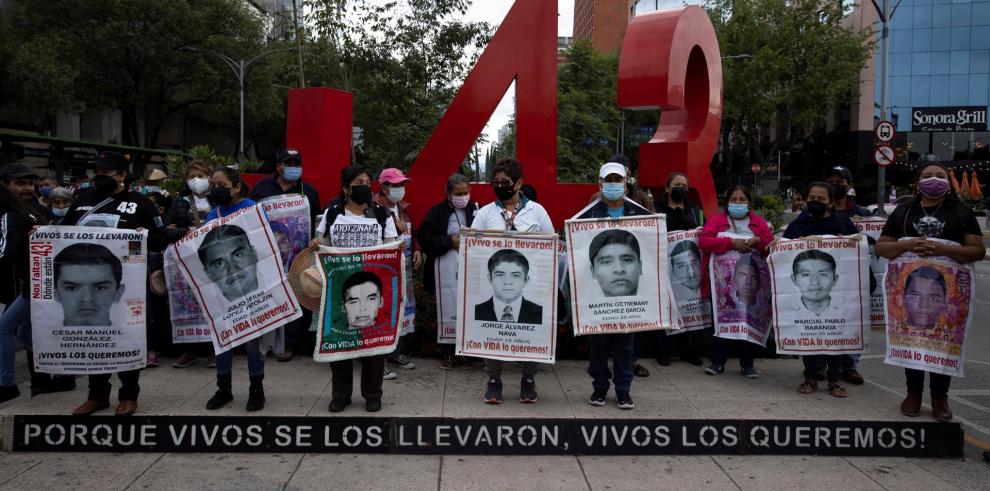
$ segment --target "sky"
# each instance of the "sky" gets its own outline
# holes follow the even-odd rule
[[[494,26],[500,25],[502,21],[514,2],[514,0],[475,0],[465,16],[467,20],[488,22]],[[513,96],[515,84],[513,83],[510,87],[495,111],[484,131],[489,142],[496,142],[498,130],[509,121],[514,111],[513,102]],[[572,36],[573,27],[574,0],[558,0],[558,36]]]

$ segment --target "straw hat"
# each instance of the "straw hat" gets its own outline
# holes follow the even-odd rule
[[[302,306],[312,311],[318,310],[324,290],[324,283],[318,268],[315,250],[307,248],[296,257],[291,266],[288,275],[289,283],[297,298]]]
[[[146,180],[151,181],[158,181],[167,178],[167,174],[163,171],[159,169],[153,169],[150,174]]]

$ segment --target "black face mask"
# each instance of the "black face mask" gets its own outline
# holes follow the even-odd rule
[[[517,192],[514,185],[500,187],[495,185],[493,188],[495,193],[498,200],[503,202],[511,199],[515,196]]]
[[[681,187],[672,187],[670,194],[671,200],[678,203],[683,202],[687,195],[687,188]]]
[[[847,196],[848,190],[848,186],[840,184],[835,184],[832,188],[832,194],[833,200],[839,200]]]
[[[371,185],[352,185],[350,191],[350,199],[357,204],[362,205],[369,203],[372,198]]]
[[[110,176],[104,175],[96,175],[93,179],[93,185],[96,190],[102,194],[108,196],[113,194],[119,186],[119,184],[117,180]]]
[[[823,217],[828,210],[828,204],[818,201],[807,201],[806,207],[810,215],[817,218]]]
[[[211,189],[211,194],[213,201],[217,204],[222,206],[226,206],[230,204],[233,198],[231,189],[223,187],[215,187]]]

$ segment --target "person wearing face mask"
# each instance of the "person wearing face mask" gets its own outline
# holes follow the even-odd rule
[[[667,232],[691,230],[702,226],[704,222],[704,214],[700,207],[689,199],[689,182],[686,174],[679,172],[672,172],[667,177],[663,194],[656,202],[657,212],[666,214]],[[672,340],[682,360],[696,366],[701,366],[703,362],[696,352],[694,346],[695,337],[698,333],[693,331],[670,336],[665,330],[661,330],[656,333],[657,345],[657,361],[660,366],[671,366],[671,346]]]
[[[301,153],[293,148],[285,148],[276,153],[276,171],[273,175],[258,182],[251,194],[251,199],[258,202],[268,198],[290,194],[299,194],[305,196],[309,202],[311,227],[316,226],[316,218],[321,208],[319,195],[315,188],[303,180],[303,159]],[[293,359],[296,352],[304,352],[311,350],[312,346],[303,344],[305,340],[313,338],[299,335],[311,324],[312,312],[304,309],[304,316],[283,326],[285,338],[285,350],[281,353],[276,353],[276,359],[280,362],[287,362]],[[310,233],[314,238],[313,231],[312,227]]]
[[[711,298],[711,288],[708,266],[712,254],[720,254],[733,250],[746,254],[754,253],[766,256],[773,237],[769,224],[762,218],[750,210],[751,199],[748,185],[734,185],[727,190],[724,197],[726,206],[724,211],[712,217],[705,223],[698,241],[699,249],[703,252],[702,269],[702,298]],[[711,365],[705,369],[705,373],[711,375],[720,375],[724,370],[730,343],[741,343],[740,363],[743,375],[748,378],[758,378],[758,373],[753,364],[754,353],[753,344],[746,341],[728,340],[713,336],[711,351]],[[734,238],[723,236],[727,233],[744,237]]]
[[[102,223],[118,229],[139,230],[148,230],[148,252],[162,252],[169,243],[163,221],[156,206],[145,196],[140,193],[127,190],[131,177],[129,173],[130,164],[121,153],[102,150],[95,160],[88,162],[94,170],[93,187],[77,198],[63,220],[62,225],[85,225],[89,223]],[[89,375],[89,391],[87,401],[73,411],[73,415],[88,415],[108,407],[111,388],[110,380],[111,374]],[[139,370],[117,372],[122,385],[118,395],[119,403],[115,411],[118,416],[127,416],[136,413],[139,390]],[[149,356],[154,348],[149,347]]]
[[[973,211],[951,191],[947,167],[939,162],[923,160],[918,169],[916,176],[918,192],[913,199],[899,205],[889,217],[876,243],[876,254],[891,260],[908,251],[923,257],[946,256],[964,264],[982,260],[985,255],[982,233]],[[935,420],[948,421],[954,418],[948,403],[948,392],[951,376],[929,373],[932,414]],[[920,412],[925,380],[925,371],[905,368],[907,395],[900,407],[901,412],[908,416],[917,416]],[[950,244],[928,240],[935,238],[954,242]]]
[[[634,404],[630,395],[630,391],[634,373],[635,357],[634,341],[636,333],[619,333],[589,336],[589,365],[588,372],[592,379],[593,392],[589,399],[589,404],[604,407],[610,383],[614,384],[618,409],[634,409]],[[627,185],[627,168],[618,162],[609,162],[602,165],[599,172],[601,198],[577,215],[574,219],[609,218],[617,218],[627,216],[643,216],[655,214],[626,197]],[[592,243],[593,256],[597,256],[599,251],[616,245],[601,245],[597,247]],[[608,358],[612,359],[612,372],[609,371]]]
[[[399,236],[394,220],[388,210],[372,200],[371,175],[363,166],[351,165],[343,169],[341,175],[342,190],[339,196],[330,202],[317,228],[317,237],[311,243],[311,248],[323,245],[348,248],[376,246],[397,240]],[[385,369],[385,355],[361,357],[361,393],[365,400],[368,413],[381,410],[382,382],[385,378],[394,379],[396,374]],[[353,360],[330,362],[331,370],[332,399],[328,408],[330,412],[341,412],[351,403],[353,370]],[[351,225],[366,225],[367,232],[358,234],[350,232]]]
[[[422,266],[423,256],[418,243],[414,239],[412,220],[408,212],[409,203],[405,201],[407,184],[411,181],[398,168],[386,168],[381,171],[379,178],[381,193],[373,197],[376,203],[387,208],[396,225],[398,233],[406,245],[405,251],[406,259],[406,308],[403,319],[403,330],[410,333],[415,319],[415,301],[413,283],[413,269],[418,269]],[[396,347],[395,351],[386,358],[387,363],[402,369],[414,369],[416,365],[401,352],[408,344],[408,335],[402,337]]]
[[[528,200],[520,191],[523,181],[522,165],[515,159],[509,158],[496,163],[492,171],[492,184],[497,200],[481,208],[475,218],[472,228],[482,230],[532,232],[550,234],[555,232],[552,221],[544,208],[539,204]],[[484,400],[487,404],[501,404],[503,385],[501,379],[503,361],[485,358],[485,368],[488,378]],[[538,399],[534,377],[537,371],[537,364],[533,362],[520,362],[522,373],[520,403],[535,403]]]
[[[61,224],[63,218],[65,217],[73,202],[74,196],[70,189],[62,187],[56,187],[50,191],[47,200],[52,214],[55,218],[54,224]]]
[[[436,288],[435,263],[440,256],[460,250],[460,228],[470,228],[479,209],[478,203],[471,200],[469,179],[461,174],[453,174],[448,178],[446,186],[446,199],[429,210],[416,233],[416,238],[426,256],[423,272],[423,283],[425,292],[432,298],[434,305],[440,300],[435,297]],[[460,366],[467,368],[473,366],[467,358],[454,359],[454,344],[441,344],[444,358],[440,365],[441,369],[447,370]],[[454,282],[457,278],[445,278],[446,281]]]
[[[39,197],[39,202],[43,205],[48,205],[50,192],[58,186],[57,182],[53,177],[46,176],[39,179],[37,183],[37,193]]]
[[[806,210],[796,219],[790,223],[783,233],[784,239],[795,239],[811,236],[833,235],[840,236],[855,235],[859,232],[848,216],[832,212],[833,198],[836,194],[832,186],[823,182],[816,182],[809,185],[803,196],[806,201]],[[810,394],[817,390],[817,382],[821,377],[821,366],[826,369],[825,378],[831,395],[838,398],[847,397],[848,393],[838,382],[843,372],[843,359],[845,355],[815,355],[811,356],[803,356],[805,381],[797,388],[801,394]],[[873,275],[869,275],[871,283],[875,282]],[[846,378],[851,378],[851,373]]]
[[[855,191],[853,187],[853,176],[849,169],[840,165],[834,167],[828,171],[825,177],[825,183],[831,186],[832,192],[832,207],[835,213],[844,215],[850,218],[860,216],[865,217],[874,215],[866,208],[858,205],[855,201]]]

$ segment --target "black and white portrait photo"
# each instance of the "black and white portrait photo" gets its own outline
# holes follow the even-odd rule
[[[252,246],[245,230],[235,225],[221,225],[207,233],[197,252],[203,268],[211,281],[217,284],[227,301],[234,301],[258,289],[259,285],[257,271],[258,255]]]
[[[529,324],[542,324],[542,306],[525,298],[523,292],[530,279],[530,270],[529,263],[525,256],[516,250],[508,249],[503,249],[494,253],[488,260],[488,278],[492,291],[492,297],[482,303],[475,305],[475,320],[482,321],[507,322]]]
[[[605,297],[615,297],[636,295],[643,270],[639,242],[633,234],[625,230],[619,229],[611,229],[600,233],[593,238],[589,248],[589,257],[592,273]]]
[[[122,263],[108,248],[98,244],[78,243],[65,248],[54,257],[55,298],[63,309],[63,326],[111,326],[111,308],[122,299],[125,289],[122,280]]]

